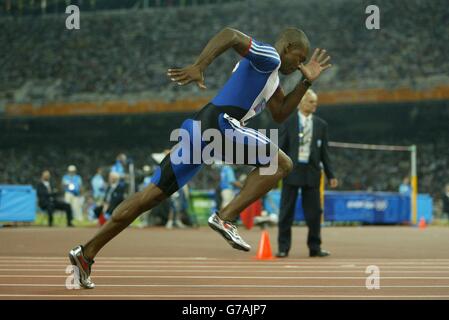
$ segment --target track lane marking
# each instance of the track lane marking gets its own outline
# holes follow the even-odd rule
[[[315,276],[296,276],[298,277],[290,276],[263,276],[259,277],[255,276],[211,276],[207,275],[197,276],[189,275],[185,276],[169,275],[144,275],[132,276],[116,275],[118,276],[110,275],[94,276],[92,278],[135,278],[176,279],[263,279],[309,279],[326,279],[330,280],[332,279],[336,280],[340,279],[344,280],[357,279],[361,279],[366,280],[366,276],[360,277],[341,277],[323,276],[319,277]],[[401,280],[449,280],[449,277],[421,277],[415,276],[413,277],[382,277],[382,279]],[[68,274],[64,275],[31,275],[27,277],[34,278],[67,278]],[[0,277],[10,277],[10,275],[0,275]],[[16,277],[26,277],[23,275],[16,275]]]
[[[201,257],[102,257],[98,259],[115,260],[126,260],[124,261],[133,260],[187,260],[222,261],[228,261],[231,259],[235,261],[248,261],[248,259],[223,258]],[[385,261],[390,262],[395,260],[400,261],[413,263],[414,261],[419,262],[427,262],[425,261],[433,262],[438,261],[445,262],[449,263],[449,258],[440,258],[436,259],[432,258],[381,258],[352,258],[348,259],[342,258],[326,258],[330,260],[329,262],[341,263],[341,261],[351,262],[376,261]],[[62,259],[66,260],[66,257],[56,256],[51,257],[18,256],[0,256],[0,260],[3,259],[32,259],[32,260],[36,259],[40,260],[45,259]],[[309,260],[312,258],[288,258],[288,260],[299,261]]]
[[[267,288],[361,288],[366,289],[366,286],[362,285],[358,286],[354,285],[237,285],[203,284],[140,284],[98,284],[95,288],[108,287],[174,287],[197,288]],[[381,288],[449,288],[449,285],[382,285]],[[0,287],[59,287],[66,288],[65,284],[0,284]]]
[[[34,298],[44,297],[53,298],[127,298],[182,298],[224,298],[265,298],[269,299],[276,298],[307,298],[311,299],[322,298],[338,298],[347,299],[351,298],[360,299],[368,298],[369,299],[392,298],[402,298],[407,299],[414,298],[418,299],[427,298],[431,299],[440,298],[449,298],[449,295],[240,295],[236,294],[220,295],[212,295],[208,294],[198,295],[164,295],[160,294],[150,295],[112,295],[102,294],[80,295],[34,294],[12,294],[10,295],[0,294],[0,297],[6,297],[10,298],[14,297],[21,298],[27,297]]]

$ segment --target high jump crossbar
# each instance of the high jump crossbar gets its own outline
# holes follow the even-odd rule
[[[407,146],[385,145],[368,144],[358,143],[354,143],[336,142],[330,141],[328,145],[332,147],[349,148],[358,149],[373,150],[394,151],[413,151],[410,149],[414,146]]]
[[[387,145],[364,144],[362,143],[353,143],[337,142],[331,141],[328,143],[330,147],[345,148],[359,149],[370,150],[393,151],[400,152],[410,152],[411,169],[410,176],[411,186],[412,190],[411,197],[411,219],[412,224],[417,224],[417,200],[418,190],[417,167],[417,149],[416,145],[405,146]]]

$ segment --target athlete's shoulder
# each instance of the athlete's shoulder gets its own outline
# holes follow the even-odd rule
[[[274,47],[266,43],[261,42],[251,37],[249,46],[247,52],[243,57],[249,60],[252,67],[258,71],[266,73],[271,72],[275,70],[280,66],[281,62],[280,56]]]

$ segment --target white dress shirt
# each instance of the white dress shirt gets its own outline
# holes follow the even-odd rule
[[[311,147],[313,128],[312,114],[306,116],[299,111],[298,110],[299,118],[299,144],[298,161],[302,163],[308,163],[311,151]]]

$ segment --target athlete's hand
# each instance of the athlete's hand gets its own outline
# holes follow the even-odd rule
[[[193,81],[197,83],[198,87],[202,89],[206,89],[204,82],[204,77],[203,70],[199,66],[194,64],[181,69],[168,69],[167,74],[173,82],[175,82],[179,85],[185,85]]]
[[[307,64],[301,64],[297,67],[307,79],[312,82],[312,81],[316,80],[323,71],[333,66],[329,63],[330,57],[327,53],[326,50],[317,48],[310,59]]]

